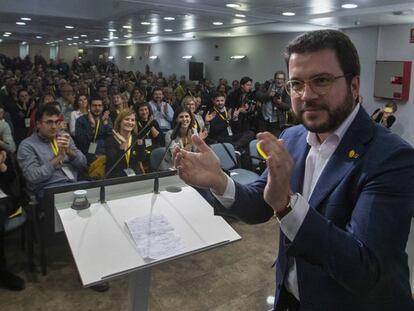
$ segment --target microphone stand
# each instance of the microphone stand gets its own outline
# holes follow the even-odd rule
[[[115,168],[125,156],[129,150],[135,146],[141,138],[140,137],[145,133],[153,126],[154,122],[152,121],[148,121],[146,125],[137,133],[137,139],[126,149],[122,155],[112,166],[102,178],[101,181],[105,180],[112,172]],[[102,203],[106,203],[106,197],[105,186],[101,184],[100,191],[100,202]]]

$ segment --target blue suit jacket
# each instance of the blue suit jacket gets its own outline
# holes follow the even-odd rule
[[[405,252],[406,244],[414,209],[414,150],[402,139],[374,123],[362,107],[323,171],[309,201],[310,208],[294,240],[290,242],[281,231],[276,273],[277,286],[275,304],[275,310],[286,310],[286,291],[283,284],[287,272],[289,256],[296,259],[301,310],[362,310],[414,310],[414,303],[411,297],[407,256]],[[273,210],[263,201],[263,190],[266,184],[267,171],[255,183],[245,186],[236,183],[236,201],[228,211],[247,223],[258,223],[268,221],[273,215]],[[305,163],[309,147],[306,141],[307,131],[302,125],[287,129],[283,134],[285,144],[295,163],[291,179],[292,192],[302,193]]]

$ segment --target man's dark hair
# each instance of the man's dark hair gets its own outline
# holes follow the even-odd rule
[[[312,52],[316,52],[325,49],[332,49],[336,54],[339,63],[343,73],[349,75],[345,78],[349,86],[353,77],[360,75],[360,66],[359,57],[356,48],[347,35],[342,32],[335,30],[318,30],[305,33],[297,37],[290,42],[286,48],[285,53],[285,59],[288,67],[290,58],[293,53],[302,54]]]
[[[226,94],[223,92],[213,92],[211,95],[211,99],[213,100],[218,97],[222,97],[226,98]]]
[[[276,79],[276,76],[281,74],[282,75],[283,75],[286,80],[286,74],[283,70],[279,70],[275,72],[274,75],[274,79]]]
[[[89,102],[89,105],[91,105],[93,101],[101,101],[103,104],[103,99],[99,96],[96,95],[92,97],[91,98]]]
[[[249,77],[245,76],[246,77],[242,77],[240,80],[240,85],[243,85],[249,82],[250,82],[254,81]]]
[[[152,92],[152,95],[154,95],[155,91],[161,91],[162,93],[163,89],[160,87],[155,87]]]
[[[52,116],[57,115],[55,116],[60,116],[61,114],[60,110],[58,109],[54,103],[54,102],[44,105],[41,105],[36,112],[35,116],[35,120],[38,121],[40,121],[44,115]]]

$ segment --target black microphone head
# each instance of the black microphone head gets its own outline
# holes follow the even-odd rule
[[[177,122],[177,123],[171,135],[171,140],[175,140],[177,137],[179,133],[179,131],[181,127],[181,122]]]

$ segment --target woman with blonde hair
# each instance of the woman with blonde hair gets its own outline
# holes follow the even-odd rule
[[[197,107],[197,103],[195,98],[190,96],[185,96],[187,97],[184,97],[181,103],[182,107],[190,111],[191,111],[194,116],[194,122],[193,127],[199,134],[207,136],[207,131],[205,127],[205,123],[201,115],[196,114]]]
[[[132,144],[137,139],[136,130],[136,119],[135,112],[128,108],[119,112],[119,113],[114,123],[113,135],[107,138],[105,142],[106,152],[106,173]],[[138,143],[128,151],[120,162],[116,166],[110,174],[109,177],[136,176],[134,175],[145,173],[142,165],[142,161],[144,158],[145,152],[144,145]]]

